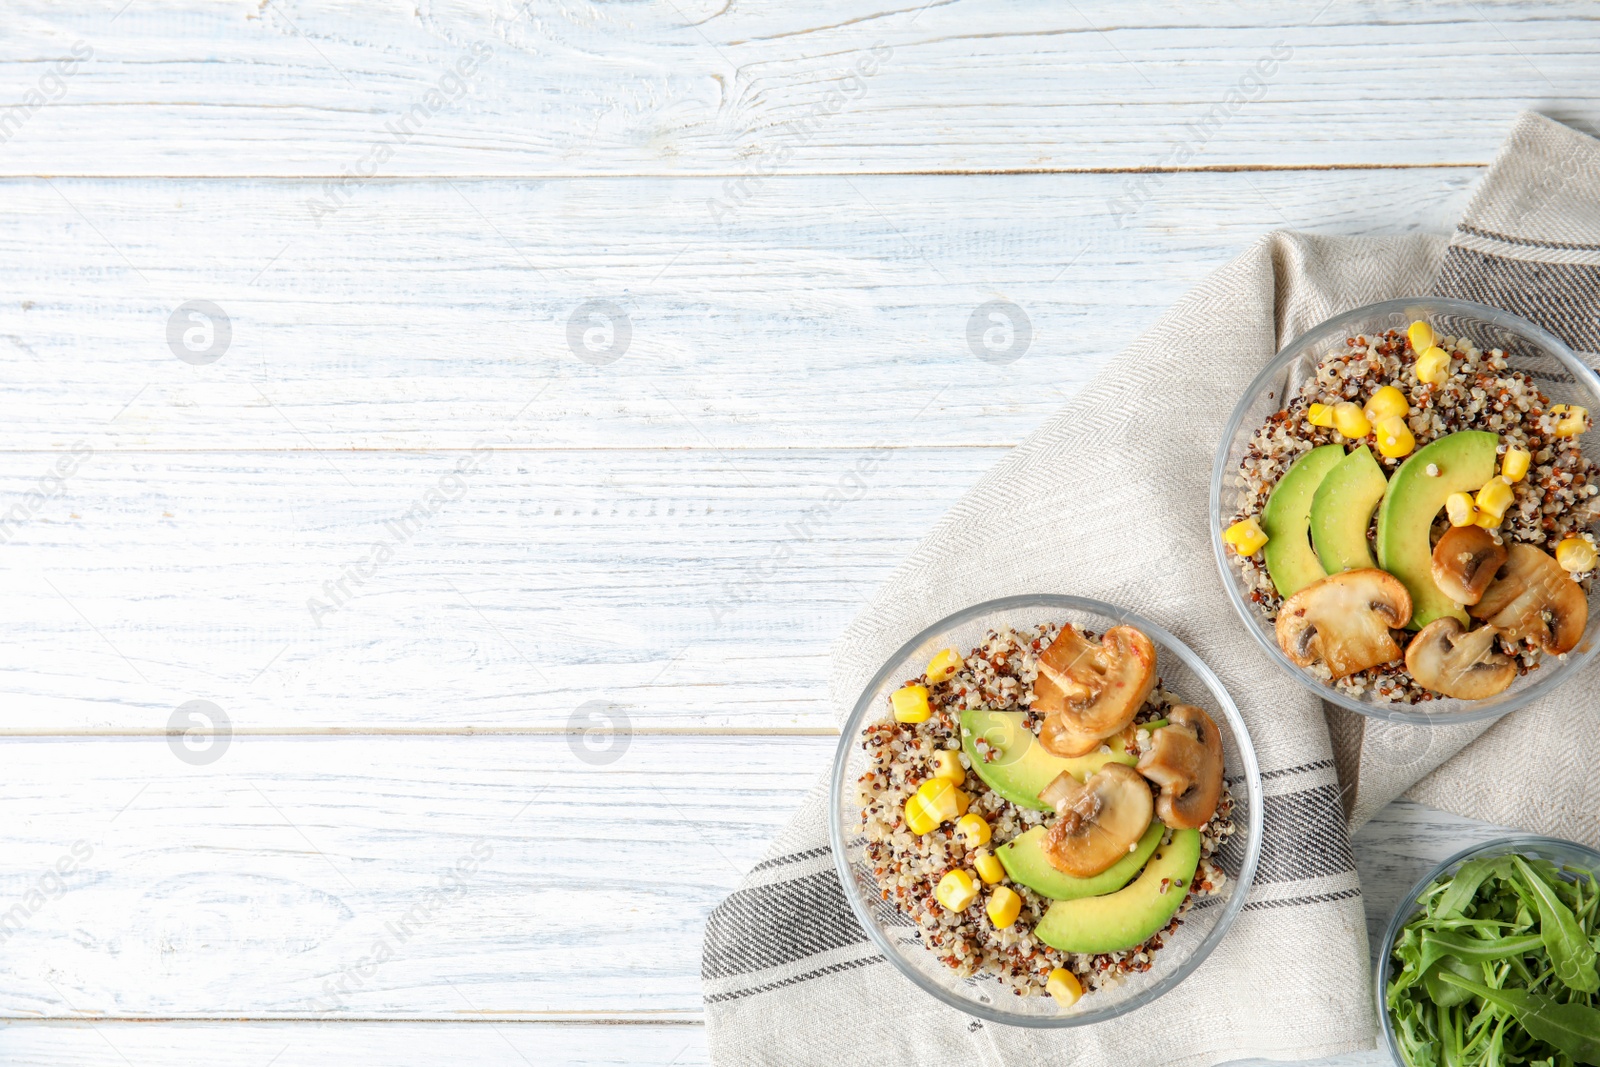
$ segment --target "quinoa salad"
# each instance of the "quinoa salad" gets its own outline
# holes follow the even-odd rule
[[[1313,375],[1254,432],[1234,478],[1236,494],[1223,537],[1260,619],[1272,625],[1280,648],[1303,670],[1352,698],[1372,702],[1416,704],[1443,698],[1479,700],[1494,696],[1553,656],[1563,660],[1583,636],[1598,556],[1591,526],[1600,514],[1600,478],[1580,443],[1592,420],[1584,408],[1552,402],[1529,373],[1512,369],[1504,351],[1480,349],[1469,337],[1441,336],[1420,319],[1405,330],[1351,337],[1320,360]]]
[[[866,859],[881,897],[914,922],[920,942],[960,976],[991,976],[1018,996],[1051,995],[1063,1006],[1152,968],[1154,958],[1196,903],[1228,884],[1215,854],[1234,829],[1218,728],[1203,711],[1180,702],[1159,683],[1153,643],[1133,627],[1115,627],[1104,634],[1046,622],[1029,631],[991,628],[978,646],[963,653],[947,648],[890,696],[884,717],[865,726],[860,737],[870,765],[857,781]]]

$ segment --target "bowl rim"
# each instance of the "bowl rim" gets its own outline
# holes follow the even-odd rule
[[[830,776],[829,835],[835,870],[852,913],[874,943],[900,974],[936,999],[960,1011],[999,1024],[1038,1029],[1062,1029],[1106,1021],[1148,1004],[1177,986],[1202,963],[1221,940],[1246,902],[1256,873],[1263,837],[1264,809],[1260,772],[1248,727],[1220,679],[1202,659],[1168,630],[1133,612],[1093,599],[1068,594],[1018,594],[979,602],[936,621],[902,644],[868,681],[842,729]],[[1173,653],[1206,687],[1229,724],[1250,789],[1251,802],[1246,823],[1245,856],[1231,894],[1215,924],[1191,955],[1155,985],[1115,1007],[1055,1016],[1020,1016],[970,1001],[960,1000],[902,961],[865,907],[847,858],[840,802],[847,762],[874,696],[896,667],[920,645],[944,632],[994,612],[1025,607],[1054,608],[1091,613],[1133,626]]]
[[[1498,851],[1513,851],[1527,847],[1552,846],[1573,850],[1593,858],[1595,879],[1600,882],[1600,851],[1578,842],[1546,835],[1515,833],[1465,848],[1442,860],[1417,881],[1403,897],[1390,918],[1374,966],[1374,991],[1379,1027],[1386,1048],[1396,1067],[1408,1067],[1398,1049],[1386,1001],[1386,988],[1394,942],[1400,930],[1411,917],[1420,894],[1435,880],[1451,867],[1483,854]]]
[[[1600,376],[1579,359],[1569,346],[1547,330],[1519,315],[1476,302],[1446,297],[1417,296],[1365,304],[1324,320],[1299,334],[1275,354],[1248,385],[1225,423],[1215,454],[1210,485],[1211,538],[1215,563],[1226,595],[1249,634],[1278,666],[1291,675],[1298,683],[1327,702],[1375,719],[1425,726],[1463,724],[1497,718],[1518,710],[1557,688],[1588,663],[1600,649],[1600,640],[1593,640],[1593,629],[1586,629],[1587,649],[1575,648],[1558,667],[1551,669],[1516,694],[1517,699],[1501,705],[1433,713],[1416,710],[1423,705],[1365,703],[1350,697],[1296,666],[1267,634],[1235,586],[1222,535],[1222,490],[1230,448],[1252,403],[1290,360],[1313,336],[1373,314],[1400,312],[1422,305],[1468,315],[1524,335],[1555,357],[1593,395],[1600,398]]]

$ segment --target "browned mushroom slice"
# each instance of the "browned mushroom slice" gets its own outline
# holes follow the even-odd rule
[[[1499,631],[1489,625],[1467,632],[1457,618],[1445,616],[1423,627],[1407,646],[1405,659],[1407,669],[1419,684],[1444,696],[1465,700],[1481,700],[1504,691],[1517,676],[1517,664],[1498,649]]]
[[[1155,683],[1156,652],[1152,641],[1132,626],[1112,627],[1097,644],[1069,624],[1063,626],[1055,641],[1039,656],[1033,708],[1047,717],[1039,738],[1047,750],[1061,757],[1075,757],[1094,750],[1102,740],[1125,728],[1149,695]]]
[[[1162,794],[1156,802],[1156,813],[1166,825],[1175,829],[1198,829],[1211,819],[1222,794],[1223,754],[1220,732],[1212,719],[1201,709],[1187,705],[1177,705],[1168,711],[1169,724],[1153,732],[1151,748],[1142,756],[1137,766],[1138,772],[1162,788]]]
[[[1403,583],[1380,569],[1368,568],[1340,572],[1310,584],[1286,600],[1281,606],[1275,627],[1278,643],[1288,657],[1303,668],[1322,661],[1334,679],[1400,658],[1400,649],[1388,630],[1405,626],[1410,620],[1413,602]]]
[[[1073,722],[1064,714],[1049,714],[1041,725],[1038,737],[1041,743],[1048,752],[1069,758],[1085,755],[1094,751],[1107,742],[1107,738],[1078,730]],[[1038,682],[1034,690],[1038,693]]]
[[[1516,543],[1509,547],[1506,560],[1478,603],[1471,610],[1471,614],[1497,628],[1510,640],[1517,641],[1532,637],[1540,647],[1552,653],[1564,653],[1575,647],[1582,636],[1587,622],[1588,605],[1584,591],[1551,555],[1531,545]]]
[[[1438,588],[1453,600],[1462,605],[1476,605],[1507,557],[1507,550],[1485,529],[1475,525],[1452,527],[1441,537],[1432,554],[1432,575]]]
[[[1039,796],[1056,807],[1058,817],[1046,833],[1042,847],[1049,862],[1060,871],[1076,877],[1093,877],[1128,855],[1152,822],[1153,802],[1149,785],[1131,767],[1113,762],[1082,783],[1063,771]]]

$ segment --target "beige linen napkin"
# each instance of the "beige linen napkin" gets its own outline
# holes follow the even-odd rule
[[[1371,1047],[1374,1033],[1363,911],[1335,764],[1335,740],[1364,799],[1397,793],[1438,763],[1429,737],[1409,779],[1366,723],[1325,718],[1322,702],[1283,673],[1256,647],[1226,600],[1211,554],[1207,499],[1212,459],[1226,418],[1251,378],[1284,342],[1333,314],[1366,303],[1428,292],[1447,250],[1443,237],[1340,238],[1281,233],[1266,236],[1184,298],[1061,412],[976,485],[901,566],[836,646],[831,695],[841,722],[871,675],[906,639],[943,616],[983,599],[1028,592],[1072,593],[1106,600],[1152,618],[1190,645],[1221,677],[1248,723],[1262,770],[1265,825],[1261,862],[1245,907],[1227,936],[1195,974],[1163,998],[1119,1020],[1067,1031],[1034,1031],[985,1023],[946,1007],[902,978],[867,939],[848,908],[832,862],[825,819],[826,782],[819,783],[771,851],[709,920],[702,964],[712,1060],[720,1065],[862,1063],[1206,1065],[1246,1057],[1301,1058]],[[1545,121],[1529,118],[1518,125],[1519,139]]]
[[[1400,794],[1462,815],[1600,845],[1600,750],[1600,731],[1582,729],[1578,724],[1595,723],[1600,681],[1592,667],[1555,693],[1497,723],[1427,728],[1383,723],[1330,707],[1329,718],[1354,829]],[[1476,193],[1445,252],[1433,293],[1473,300],[1523,315],[1563,339],[1592,367],[1600,362],[1600,141],[1531,112],[1521,116]]]

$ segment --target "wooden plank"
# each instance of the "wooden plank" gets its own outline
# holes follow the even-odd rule
[[[569,738],[235,738],[213,763],[187,763],[162,740],[5,741],[8,772],[0,813],[10,831],[0,870],[0,916],[7,917],[0,969],[0,1017],[120,1017],[541,1019],[624,1013],[635,1019],[681,1018],[699,1007],[699,947],[705,917],[760,854],[833,755],[833,738],[660,738],[640,735],[610,761],[585,760]]]
[[[93,453],[27,521],[3,526],[9,628],[0,648],[0,732],[163,731],[176,708],[193,698],[213,701],[240,731],[299,729],[563,730],[589,701],[613,702],[640,729],[830,729],[835,722],[826,697],[829,646],[905,553],[1002,453],[995,449],[744,450],[734,459],[708,449],[466,453]],[[51,457],[29,453],[0,467],[0,500],[30,500]]]
[[[731,448],[1009,444],[1022,438],[1183,292],[1266,230],[1281,227],[1368,234],[1449,228],[1471,191],[1472,170],[1165,175],[1159,195],[1124,229],[1106,211],[1115,175],[774,179],[737,218],[719,228],[705,216],[713,179],[656,179],[376,184],[323,226],[306,214],[307,182],[16,180],[6,184],[8,213],[0,217],[0,286],[15,297],[0,305],[0,373],[8,383],[0,449],[144,449],[582,447]],[[1031,322],[1032,340],[1011,362],[989,362],[978,307],[996,299],[1015,303]],[[578,318],[591,301],[611,302],[626,316],[628,347],[617,361],[598,367],[575,354],[621,343],[603,318]],[[219,305],[231,329],[225,353],[209,364],[185,361],[223,336],[177,311],[196,299]],[[992,337],[1001,352],[1019,341]]]
[[[0,73],[9,103],[22,108],[0,156],[4,174],[328,174],[334,199],[368,175],[719,174],[754,182],[771,173],[1031,170],[1173,166],[1293,166],[1487,163],[1517,111],[1535,106],[1590,120],[1600,113],[1593,71],[1599,33],[1592,8],[1575,0],[1537,5],[1387,4],[1380,15],[1358,0],[1319,5],[1114,3],[908,4],[894,10],[860,0],[803,5],[692,0],[640,9],[499,2],[443,8],[370,0],[327,6],[184,3],[151,6],[104,0],[66,7],[30,0],[11,5]]]
[[[702,1025],[594,1025],[535,1022],[453,1023],[210,1023],[26,1022],[0,1022],[0,1040],[11,1067],[101,1067],[105,1065],[210,1064],[236,1063],[259,1067],[323,1067],[334,1063],[349,1067],[436,1067],[440,1064],[561,1064],[573,1067],[698,1067],[709,1064]]]
[[[1359,870],[1367,915],[1369,946],[1375,960],[1383,948],[1382,939],[1395,909],[1399,907],[1408,891],[1439,862],[1458,851],[1520,831],[1454,815],[1401,799],[1387,806],[1357,832],[1352,843]]]

